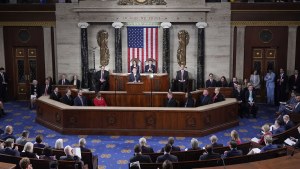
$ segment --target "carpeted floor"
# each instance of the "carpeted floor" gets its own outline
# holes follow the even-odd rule
[[[25,129],[30,131],[30,141],[34,142],[36,134],[42,134],[44,137],[44,142],[48,143],[50,146],[54,146],[56,139],[60,138],[64,138],[64,146],[68,145],[77,146],[79,138],[85,137],[87,141],[87,147],[91,149],[99,158],[99,168],[113,169],[128,168],[128,163],[129,159],[133,154],[133,146],[138,143],[138,139],[142,136],[112,136],[90,135],[63,135],[40,125],[35,122],[35,110],[28,110],[28,102],[9,102],[4,104],[6,112],[8,115],[0,119],[0,128],[4,130],[6,125],[12,125],[14,128],[14,133],[17,137]],[[264,105],[259,105],[259,110],[257,119],[250,118],[248,119],[244,118],[240,120],[240,125],[230,129],[215,133],[219,139],[219,142],[225,144],[230,140],[230,132],[234,129],[238,131],[243,142],[249,141],[252,137],[259,136],[261,126],[266,123],[274,123],[274,112],[276,111],[276,107],[271,107]],[[166,143],[168,137],[158,137],[146,136],[147,140],[147,143],[153,147],[154,151],[160,150]],[[192,137],[175,137],[175,144],[181,147],[182,150],[190,146],[190,141]],[[203,137],[197,137],[202,147],[209,143],[209,139],[210,135]]]

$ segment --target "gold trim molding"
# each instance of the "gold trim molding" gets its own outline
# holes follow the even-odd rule
[[[300,21],[231,21],[231,25],[234,26],[300,26]]]
[[[35,22],[0,22],[0,26],[37,26],[50,27],[54,27],[56,26],[56,22],[54,21],[37,21]]]

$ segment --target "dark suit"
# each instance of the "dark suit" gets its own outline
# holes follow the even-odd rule
[[[72,96],[69,96],[69,98],[66,94],[61,98],[61,102],[68,105],[72,106],[74,102]]]
[[[185,101],[184,107],[195,107],[194,99],[192,98],[187,98],[186,103]]]
[[[79,89],[81,88],[81,81],[77,79],[76,80],[76,88]],[[70,85],[73,85],[74,83],[74,79],[72,80]]]
[[[3,84],[3,82],[8,83],[8,78],[5,72],[4,72],[2,76],[1,75],[0,73],[0,101],[4,101],[6,100],[7,88],[7,84]]]
[[[294,90],[298,93],[300,93],[300,77],[299,73],[296,79],[295,76],[296,75],[291,75],[289,79],[289,89],[290,91]]]
[[[64,156],[61,156],[59,160],[73,161],[75,161],[79,158],[77,156],[73,156],[68,155]]]
[[[220,102],[225,100],[224,96],[220,93],[217,95],[214,94],[212,98],[212,102],[215,103]]]
[[[189,78],[188,73],[188,71],[184,70],[183,69],[183,73],[182,75],[182,70],[178,70],[180,71],[177,71],[176,78],[177,83],[178,91],[181,91],[186,92],[186,90]],[[180,82],[180,80],[184,80],[184,82]]]
[[[168,160],[172,162],[178,162],[178,158],[176,156],[169,154],[163,154],[165,155],[161,155],[157,157],[157,159],[156,163],[162,163],[166,160]]]
[[[217,83],[217,87],[228,87],[228,83],[226,81],[222,82],[223,81],[218,81]]]
[[[34,143],[34,146],[32,147],[41,148],[45,148],[47,146],[45,144],[39,143]]]
[[[295,126],[295,124],[291,121],[289,119],[288,124],[287,122],[284,126],[285,130],[289,130],[291,128]]]
[[[267,145],[262,148],[261,149],[260,153],[267,152],[265,151],[273,150],[279,148],[277,147],[279,146],[270,144],[268,145]]]
[[[35,93],[37,98],[38,98],[42,95],[41,88],[37,85],[38,86],[31,85],[30,90],[30,95],[35,95]]]
[[[214,78],[211,82],[209,78],[206,82],[206,87],[205,85],[206,88],[211,87],[216,87],[217,85],[216,79],[215,81]]]
[[[78,96],[74,99],[74,106],[87,106],[87,100],[85,96],[81,96],[81,100],[80,99]],[[82,103],[81,101],[82,100]]]
[[[91,150],[87,148],[80,146],[81,152],[91,152]]]
[[[285,130],[285,128],[280,126],[279,128],[271,131],[273,135],[276,135],[284,132]]]
[[[138,72],[134,77],[134,75],[132,72],[129,76],[129,82],[139,82],[140,80],[140,75]]]
[[[242,156],[243,154],[241,150],[233,149],[229,150],[231,151],[226,151],[228,152],[224,154],[225,159],[227,157],[229,157]]]
[[[59,93],[55,94],[55,92],[52,92],[50,96],[50,99],[57,101],[61,101],[60,100],[61,97]]]
[[[212,152],[213,153],[207,153],[200,156],[199,160],[205,160],[216,159],[221,157],[220,154]]]
[[[152,161],[149,155],[136,154],[136,155],[130,158],[130,163],[138,161],[141,163],[152,163]]]
[[[253,105],[251,105],[249,104],[249,100],[250,92],[247,90],[245,93],[244,101],[245,103],[245,111],[247,114],[248,116],[251,113],[252,114],[254,118],[256,118],[257,110],[257,108],[255,104],[256,102],[256,95],[253,89],[252,94],[252,99]]]
[[[235,89],[233,95],[234,93],[234,96],[239,103],[238,106],[238,111],[241,118],[243,118],[244,104],[244,94],[243,90],[238,91],[238,90]]]
[[[148,73],[156,73],[156,66],[152,64],[151,67],[152,71],[149,71],[149,65],[146,65],[145,68],[145,72]]]
[[[167,99],[166,103],[166,107],[177,107],[177,103],[175,99],[173,98],[169,99]]]
[[[9,134],[5,133],[1,135],[0,138],[0,139],[5,141],[6,140],[10,138],[14,140],[14,142],[16,142],[16,138],[13,134]]]
[[[212,100],[210,96],[208,95],[206,96],[202,95],[199,100],[199,101],[198,105],[201,106],[207,105],[212,103]]]
[[[16,150],[6,147],[8,148],[0,149],[0,154],[4,154],[18,157],[20,156],[20,154],[18,150]]]
[[[51,86],[49,83],[48,88],[46,88],[46,85],[41,86],[41,90],[40,91],[42,92],[42,96],[43,94],[44,96],[46,91],[47,95],[50,95],[52,92],[52,84]]]
[[[154,153],[154,151],[152,147],[141,146],[141,150],[143,150],[140,152],[145,153]]]
[[[228,86],[229,87],[235,88],[235,84],[238,84],[238,82],[235,82],[231,81]]]
[[[279,74],[278,78],[277,78],[278,80],[282,79],[284,81],[282,82],[277,82],[277,99],[278,103],[280,101],[286,101],[286,90],[288,79],[287,75],[285,73],[283,74]]]
[[[64,84],[62,79],[61,78],[58,83],[58,85],[70,85],[70,84],[69,80],[65,79]]]
[[[213,148],[219,147],[223,147],[223,144],[216,143],[212,143],[214,144],[211,144]]]
[[[96,93],[99,91],[104,91],[108,90],[109,86],[108,81],[109,83],[109,72],[106,70],[103,71],[103,75],[102,72],[102,70],[98,71],[94,74],[94,79],[96,91]],[[102,75],[102,79],[106,81],[101,82],[100,79],[101,79],[101,75]]]
[[[172,146],[172,148],[170,152],[178,151],[182,151],[180,149],[180,147],[176,146]],[[161,150],[161,152],[164,152],[164,146]]]
[[[30,153],[32,152],[24,151],[26,152],[21,152],[20,155],[22,157],[34,158],[38,158],[37,157],[35,153]]]

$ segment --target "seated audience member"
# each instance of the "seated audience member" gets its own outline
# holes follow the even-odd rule
[[[164,148],[164,155],[161,155],[157,157],[156,163],[162,163],[166,160],[168,160],[172,162],[178,162],[178,158],[175,156],[170,154],[170,153],[172,149],[172,145],[170,144],[166,144]]]
[[[38,157],[40,158],[38,159],[51,160],[56,160],[55,154],[54,156],[53,154],[53,150],[49,147],[45,147],[43,150],[42,155]]]
[[[36,158],[37,158],[36,154],[34,153],[33,152],[33,143],[29,142],[27,142],[24,146],[23,150],[20,154],[21,157]]]
[[[225,151],[224,154],[224,158],[231,157],[240,156],[244,155],[243,154],[241,150],[237,150],[237,142],[235,141],[230,141],[229,148],[230,146],[230,150],[229,151]]]
[[[53,91],[50,96],[50,99],[57,101],[60,101],[61,96],[59,92],[58,87],[55,87]]]
[[[46,145],[42,143],[43,139],[42,135],[37,135],[35,140],[37,141],[34,143],[34,147],[40,148],[44,148]]]
[[[191,93],[189,92],[187,92],[185,96],[186,100],[184,106],[185,107],[195,107],[195,103]]]
[[[61,77],[60,81],[59,79],[58,85],[69,85],[70,84],[69,80],[66,79],[66,75],[64,74],[62,74]]]
[[[174,137],[169,137],[168,139],[168,143],[167,144],[171,145],[171,150],[169,151],[173,152],[176,151],[180,151],[180,147],[176,146],[174,146]],[[161,150],[161,152],[162,152],[166,151],[164,150],[165,148],[164,146]]]
[[[6,114],[4,110],[4,107],[2,102],[0,100],[0,118],[3,116],[7,115]],[[0,133],[1,135],[1,131]]]
[[[30,159],[26,157],[23,158],[19,161],[19,165],[21,169],[33,169],[31,163],[30,164]]]
[[[212,87],[216,87],[217,85],[217,83],[215,79],[213,79],[213,74],[211,73],[209,74],[209,78],[210,79],[206,80],[206,86],[205,87],[207,88]]]
[[[77,89],[80,89],[81,87],[81,81],[79,80],[77,75],[74,75],[73,78],[72,82],[71,80],[71,85],[76,86]]]
[[[129,82],[134,82],[132,83],[140,82],[140,74],[138,73],[136,68],[133,68],[132,72],[129,76]]]
[[[204,154],[200,156],[199,160],[205,160],[216,159],[221,157],[220,154],[216,153],[213,152],[213,148],[212,145],[206,145],[205,147],[206,153],[204,153]]]
[[[242,144],[241,139],[240,140],[239,135],[237,131],[236,130],[232,130],[230,136],[231,134],[231,141],[235,141],[237,145],[238,145]]]
[[[298,92],[296,95],[296,100],[297,102],[291,105],[287,105],[286,104],[285,109],[283,109],[280,113],[281,116],[283,116],[289,113],[296,113],[300,114],[300,95]]]
[[[252,85],[250,81],[249,83],[246,77],[243,81],[243,83],[241,84],[244,89],[244,91],[248,90],[249,85]]]
[[[87,101],[86,97],[82,95],[82,91],[80,88],[78,91],[78,95],[74,100],[74,106],[87,106]]]
[[[61,98],[61,102],[67,105],[72,106],[74,101],[73,100],[71,93],[71,90],[70,89],[66,89],[66,94],[62,97]]]
[[[291,137],[291,140],[295,142],[296,143],[292,146],[295,148],[298,148],[299,150],[300,146],[300,127],[299,125],[297,129],[298,131],[298,137],[297,138]]]
[[[260,153],[261,153],[271,150],[277,149],[278,147],[277,145],[273,145],[272,143],[273,139],[272,141],[272,136],[267,135],[266,137],[265,135],[264,142],[265,142],[265,146],[260,149]],[[255,150],[254,152],[253,149],[246,155],[255,154]]]
[[[278,119],[276,119],[274,125],[271,126],[272,130],[271,133],[272,131],[272,135],[276,135],[284,132],[285,130],[284,126],[280,125],[280,123]]]
[[[209,94],[208,90],[206,89],[203,90],[203,95],[200,97],[198,105],[201,106],[207,105],[212,103],[212,99],[210,95]]]
[[[193,138],[192,137],[191,141],[190,145],[191,143],[191,148],[186,149],[189,151],[192,150],[198,150],[202,149],[199,147],[199,143],[197,139],[195,138]]]
[[[49,84],[51,87],[51,89],[54,84],[53,80],[51,76],[49,76],[46,78],[49,82]]]
[[[220,93],[220,89],[218,86],[216,89],[215,87],[215,91],[214,94],[212,98],[212,102],[215,103],[220,102],[225,100],[224,96],[222,96],[224,95]]]
[[[234,96],[236,99],[238,103],[238,109],[240,117],[243,118],[243,107],[244,97],[244,93],[242,89],[241,90],[241,85],[238,84],[234,90]]]
[[[185,65],[181,65],[180,68],[179,72],[178,70],[176,74],[177,88],[178,86],[177,90],[179,91],[186,92],[187,87],[189,78],[188,73],[189,72],[183,69],[185,69]]]
[[[289,108],[293,107],[293,105],[297,104],[296,94],[293,92],[291,92],[291,96],[289,100],[286,102],[280,102],[279,108],[277,112],[275,113],[278,115],[282,114],[280,113],[282,112],[286,110],[284,109],[291,109]]]
[[[211,145],[213,148],[219,147],[223,147],[223,144],[221,144],[217,143],[218,139],[216,135],[213,135],[210,137]]]
[[[79,145],[82,153],[83,152],[91,152],[91,150],[87,148],[86,147],[86,139],[84,138],[80,138],[79,141]]]
[[[217,82],[217,87],[228,87],[228,84],[226,79],[225,76],[223,76],[219,79],[221,80]]]
[[[109,71],[105,70],[105,66],[100,66],[101,70],[97,71],[94,75],[95,88],[96,92],[100,91],[104,91],[108,90],[109,86],[108,84],[109,80]]]
[[[14,140],[10,138],[9,138],[5,140],[4,145],[5,143],[5,148],[0,150],[0,154],[4,154],[8,155],[15,156],[19,157],[20,155],[20,154],[18,150],[18,146],[15,146],[15,148],[13,148],[14,146]]]
[[[300,77],[298,72],[299,71],[295,69],[294,72],[294,74],[290,76],[288,84],[289,84],[289,89],[290,91],[294,91],[298,93],[300,93]]]
[[[231,82],[229,83],[228,87],[236,88],[236,87],[239,83],[237,79],[237,77],[233,77]]]
[[[79,157],[74,155],[73,150],[74,149],[70,146],[68,145],[64,148],[65,156],[61,156],[60,159],[61,160],[72,161],[76,161],[80,158]]]
[[[0,136],[0,139],[5,141],[6,140],[9,138],[13,139],[15,143],[16,139],[16,138],[13,134],[13,127],[10,125],[9,125],[5,127],[5,133]]]
[[[173,169],[173,165],[171,161],[167,160],[165,160],[162,165],[162,169]]]
[[[148,73],[156,73],[156,67],[157,66],[153,65],[153,60],[151,59],[148,60],[148,65],[145,66],[145,72]]]
[[[152,163],[152,161],[149,155],[142,155],[141,146],[138,144],[134,146],[134,156],[130,158],[130,163],[138,161],[141,163]]]
[[[141,147],[141,152],[144,153],[154,153],[154,151],[152,147],[146,145],[147,143],[146,138],[143,137],[139,139],[139,143]]]
[[[102,98],[100,91],[96,94],[98,95],[94,98],[93,102],[95,106],[107,106],[106,102],[104,98],[103,96]]]
[[[171,91],[169,91],[167,95],[166,107],[177,107],[177,103],[175,99],[174,100],[173,95]]]
[[[37,98],[39,98],[42,94],[41,90],[39,89],[42,89],[38,86],[38,82],[37,80],[33,80],[30,88],[30,102],[31,104],[30,105],[32,109],[34,104],[35,103]]]
[[[17,140],[16,138],[16,144],[24,146],[28,141],[29,133],[29,131],[25,130],[24,130],[21,135]]]
[[[256,118],[257,110],[256,103],[255,105],[256,101],[256,95],[254,91],[253,90],[253,86],[251,85],[248,86],[248,91],[245,92],[245,99],[244,97],[245,105],[245,109],[247,117],[249,117],[251,112],[251,114],[252,114],[254,118]]]
[[[41,92],[44,92],[42,94],[43,96],[47,96],[51,94],[52,90],[52,85],[50,85],[50,83],[48,79],[45,79],[45,83],[41,88]]]
[[[263,134],[260,139],[259,144],[264,145],[264,140],[265,136],[270,135],[268,136],[272,136],[272,133],[270,132],[270,128],[268,124],[264,124],[266,125],[263,125],[261,129],[262,129],[262,132]]]
[[[284,115],[283,118],[284,126],[285,130],[289,130],[291,128],[295,126],[295,125],[290,119],[289,115]]]
[[[57,139],[55,143],[54,149],[60,150],[64,149],[63,143],[63,139]]]

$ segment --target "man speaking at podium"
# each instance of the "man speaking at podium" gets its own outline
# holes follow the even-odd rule
[[[129,76],[129,82],[135,82],[133,83],[140,82],[140,75],[141,74],[137,73],[137,68],[134,67],[132,70],[132,72]]]

